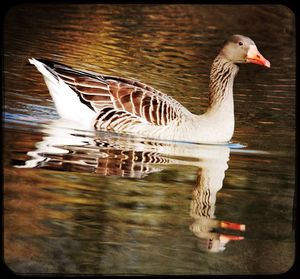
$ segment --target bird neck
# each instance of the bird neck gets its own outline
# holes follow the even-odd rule
[[[228,60],[219,54],[215,59],[212,65],[210,74],[209,93],[209,102],[207,111],[223,111],[225,108],[225,111],[233,113],[233,87],[234,79],[238,71],[239,67],[231,61]]]

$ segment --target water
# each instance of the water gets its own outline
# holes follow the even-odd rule
[[[286,272],[293,264],[295,253],[294,208],[295,178],[295,29],[293,13],[283,6],[269,5],[216,6],[200,5],[26,5],[13,6],[6,15],[4,30],[4,101],[3,105],[4,139],[3,157],[4,173],[4,257],[6,265],[16,273],[110,274],[265,274]],[[208,81],[210,65],[224,39],[235,33],[247,35],[256,42],[259,50],[272,64],[271,70],[249,64],[241,68],[234,86],[236,125],[235,134],[229,145],[205,145],[181,142],[166,142],[109,133],[81,130],[59,119],[43,80],[33,66],[27,64],[28,57],[46,57],[79,68],[138,79],[172,96],[194,113],[203,112],[207,103]]]

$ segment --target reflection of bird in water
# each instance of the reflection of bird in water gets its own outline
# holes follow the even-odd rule
[[[48,155],[50,159],[44,162],[42,166],[52,169],[59,169],[77,172],[88,172],[108,176],[116,176],[140,178],[159,169],[157,169],[151,164],[163,164],[167,162],[167,158],[159,157],[156,153],[128,150],[120,150],[107,147],[109,148],[99,149],[99,154],[93,158],[79,153],[83,151],[76,148],[69,150],[70,152],[66,154],[62,154]]]
[[[214,217],[217,192],[222,188],[229,157],[230,150],[228,146],[206,145],[198,145],[182,143],[158,142],[122,137],[107,133],[103,133],[100,137],[87,133],[61,128],[60,125],[64,123],[60,118],[44,129],[46,135],[41,142],[36,143],[37,149],[26,153],[32,158],[25,162],[24,166],[17,167],[36,167],[67,171],[94,173],[106,176],[118,176],[140,178],[151,173],[163,170],[168,165],[189,165],[197,167],[197,174],[196,185],[193,190],[190,214],[193,219],[190,229],[199,239],[199,248],[206,251],[215,252],[223,251],[227,242],[231,240],[240,240],[244,237],[222,233],[227,229],[243,231],[246,226],[218,220]]]
[[[197,180],[196,185],[193,190],[193,194],[191,204],[190,214],[194,221],[190,227],[190,230],[200,239],[199,248],[202,250],[212,252],[220,252],[224,250],[226,243],[232,240],[240,240],[245,239],[241,236],[225,234],[217,230],[228,229],[243,231],[245,230],[245,225],[228,222],[224,221],[216,220],[214,215],[215,211],[216,196],[218,191],[222,188],[225,171],[227,167],[227,162],[223,164],[211,162],[207,164],[207,166],[202,165],[202,168],[198,170]]]
[[[140,178],[150,173],[158,171],[162,169],[159,165],[167,164],[170,159],[154,151],[157,150],[157,143],[149,141],[140,142],[139,147],[130,145],[126,138],[112,137],[105,132],[100,139],[82,131],[78,132],[68,130],[60,127],[70,124],[62,119],[55,120],[43,130],[45,134],[42,141],[36,143],[37,149],[26,153],[32,158],[25,162],[25,166],[16,166],[31,168],[37,167],[51,169],[77,172],[94,173],[107,176],[118,176]]]

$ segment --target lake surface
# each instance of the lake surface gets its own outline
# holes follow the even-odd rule
[[[293,264],[295,256],[295,217],[294,213],[295,175],[295,21],[293,13],[284,6],[268,5],[89,5],[25,5],[13,6],[6,14],[4,27],[3,150],[4,184],[4,261],[13,272],[28,274],[184,274],[270,274],[286,272]],[[48,58],[77,68],[138,79],[172,96],[194,113],[203,113],[207,103],[209,71],[212,61],[218,52],[223,41],[232,34],[243,34],[253,38],[260,51],[271,63],[271,68],[267,69],[254,65],[242,65],[234,86],[236,125],[234,137],[228,145],[207,145],[182,142],[157,141],[112,133],[89,131],[74,127],[59,118],[40,73],[26,61],[31,57]]]

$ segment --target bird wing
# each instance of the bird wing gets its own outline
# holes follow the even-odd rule
[[[145,84],[135,80],[108,75],[97,74],[92,72],[77,70],[59,63],[39,59],[39,61],[45,64],[52,73],[59,77],[76,92],[82,102],[98,113],[103,113],[103,109],[111,108],[111,112],[120,113],[120,111],[129,114],[136,119],[141,118],[140,120],[156,125],[167,125],[174,120],[180,120],[183,114],[189,111],[182,106],[182,105],[171,97]]]

